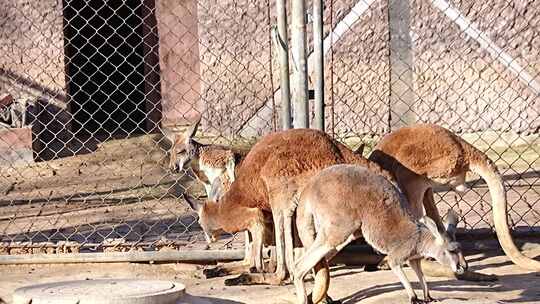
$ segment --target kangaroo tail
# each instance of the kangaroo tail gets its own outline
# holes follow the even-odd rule
[[[491,197],[493,213],[493,219],[497,236],[502,248],[507,256],[516,264],[523,268],[538,271],[540,271],[540,261],[535,260],[527,257],[521,253],[514,243],[508,226],[507,209],[507,200],[506,193],[501,176],[499,175],[495,165],[485,158],[482,160],[475,161],[470,164],[470,170],[481,176],[487,183]]]
[[[298,229],[298,234],[303,246],[307,248],[312,245],[316,238],[315,223],[315,219],[307,204],[301,204],[296,211],[296,221]],[[314,266],[315,275],[314,285],[312,293],[312,303],[317,304],[326,298],[329,287],[330,279],[328,262],[324,258]]]
[[[314,285],[312,293],[312,303],[316,304],[320,302],[325,299],[329,288],[330,279],[328,262],[324,258],[321,262],[317,263],[314,268],[315,272],[315,276]]]

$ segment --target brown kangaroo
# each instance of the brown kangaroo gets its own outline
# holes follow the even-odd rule
[[[219,145],[200,143],[193,138],[197,131],[201,118],[200,117],[182,133],[177,133],[168,128],[162,128],[163,135],[172,143],[169,152],[169,169],[174,172],[178,172],[191,168],[194,173],[196,178],[204,185],[207,195],[209,195],[213,182],[219,177],[224,176],[221,181],[230,182],[235,180],[235,167],[241,160],[246,153],[245,151],[235,150]]]
[[[504,251],[514,263],[523,268],[540,271],[540,262],[524,256],[515,246],[508,227],[506,193],[502,180],[494,163],[483,153],[450,131],[440,126],[429,124],[419,124],[413,126],[401,128],[385,136],[376,146],[369,159],[377,163],[392,174],[411,205],[413,213],[417,216],[423,215],[422,205],[425,210],[426,214],[436,222],[440,230],[443,226],[442,221],[434,202],[432,186],[442,184],[449,185],[460,192],[466,189],[465,178],[467,172],[471,171],[480,175],[487,183],[492,200],[494,224],[499,241]]]
[[[374,164],[354,154],[352,151],[323,132],[309,129],[294,129],[270,134],[260,139],[252,148],[236,171],[236,178],[231,187],[218,201],[211,201],[201,204],[192,200],[188,200],[193,209],[198,211],[200,224],[210,239],[214,239],[224,231],[231,233],[248,230],[253,238],[252,254],[256,269],[262,271],[261,251],[264,234],[264,212],[271,213],[274,221],[277,261],[276,276],[266,276],[268,284],[280,284],[286,277],[288,267],[291,272],[294,264],[293,255],[292,219],[296,206],[296,195],[312,176],[328,166],[341,163],[351,163],[360,165],[380,174],[385,174],[389,179],[393,178]],[[325,266],[326,271],[321,272],[321,277],[327,277],[328,272]]]
[[[408,209],[409,204],[396,186],[387,179],[360,166],[343,164],[328,167],[311,179],[302,192],[298,204],[296,221],[300,238],[307,250],[301,258],[296,261],[294,282],[299,303],[307,303],[308,299],[303,280],[307,272],[326,259],[330,259],[349,243],[361,236],[374,248],[380,252],[387,254],[390,266],[398,277],[408,293],[411,303],[423,303],[432,301],[420,264],[421,257],[433,257],[441,264],[451,267],[455,273],[464,273],[467,264],[461,258],[459,244],[451,241],[445,234],[439,232],[435,222],[426,216],[417,221]],[[423,290],[425,301],[419,301],[401,266],[407,261],[418,277]],[[314,296],[323,293],[314,291],[313,303],[318,303],[321,299]]]
[[[176,173],[191,168],[197,180],[203,184],[208,197],[215,197],[220,196],[229,189],[231,184],[235,178],[235,168],[245,155],[247,151],[234,150],[230,148],[218,145],[210,144],[204,144],[197,142],[194,138],[201,120],[202,116],[199,116],[197,120],[182,133],[177,133],[166,127],[162,127],[162,134],[170,141],[171,145],[169,151],[169,169]],[[249,232],[245,233],[245,257],[244,264],[250,264],[248,258],[250,254]]]

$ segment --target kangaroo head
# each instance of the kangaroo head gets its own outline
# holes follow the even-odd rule
[[[181,134],[177,134],[165,128],[163,130],[164,136],[171,141],[171,147],[169,151],[169,169],[173,172],[179,172],[189,166],[192,161],[198,159],[198,153],[197,144],[192,137],[196,134],[201,118],[200,116],[196,122],[189,126],[186,131]]]
[[[190,208],[197,212],[198,216],[198,222],[203,230],[206,239],[208,243],[212,243],[216,241],[221,234],[223,234],[223,231],[218,223],[214,220],[212,215],[218,207],[218,202],[215,198],[211,197],[205,202],[201,202],[197,200],[192,198],[184,193],[183,196],[184,200],[189,204]]]
[[[422,254],[429,257],[433,258],[443,265],[450,267],[455,273],[459,275],[464,273],[468,266],[463,256],[459,243],[451,240],[448,234],[440,232],[435,222],[430,218],[425,216],[420,219],[420,223],[428,230],[433,237],[428,245],[429,246],[424,246],[425,250]]]

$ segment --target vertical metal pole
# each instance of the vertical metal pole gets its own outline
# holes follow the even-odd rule
[[[306,38],[306,19],[305,0],[292,0],[292,9],[291,13],[292,19],[292,33],[291,42],[293,65],[292,87],[293,91],[292,99],[294,106],[294,118],[293,123],[295,128],[306,128],[309,126],[308,115],[308,97],[307,74]]]
[[[280,66],[280,79],[282,123],[282,129],[289,129],[292,127],[291,122],[291,112],[290,89],[289,59],[288,54],[289,47],[288,46],[287,18],[286,5],[286,0],[276,0],[277,20],[277,34],[274,41],[276,45]]]
[[[332,34],[330,37],[330,65],[329,69],[330,77],[330,94],[331,116],[331,123],[332,137],[336,137],[335,130],[335,115],[334,80],[334,49],[333,47],[334,43],[334,39]],[[330,19],[331,33],[334,32],[334,0],[330,0]]]
[[[314,125],[316,129],[323,130],[325,129],[324,116],[324,65],[323,42],[323,0],[313,0],[313,39],[315,62],[314,61],[315,95],[314,103],[315,119]]]
[[[409,0],[390,0],[388,9],[390,38],[390,87],[389,110],[390,117],[389,122],[389,131],[400,127],[404,125],[413,124],[416,120],[416,116],[411,108],[415,100],[413,81],[413,69],[412,42],[410,34],[410,5]]]

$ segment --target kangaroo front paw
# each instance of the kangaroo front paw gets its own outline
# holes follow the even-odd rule
[[[431,297],[432,296],[427,296],[424,300],[423,302],[425,303],[438,302],[438,300]]]
[[[270,273],[275,273],[277,266],[276,262],[272,260],[271,260],[269,261],[268,261],[265,267],[265,272]]]

